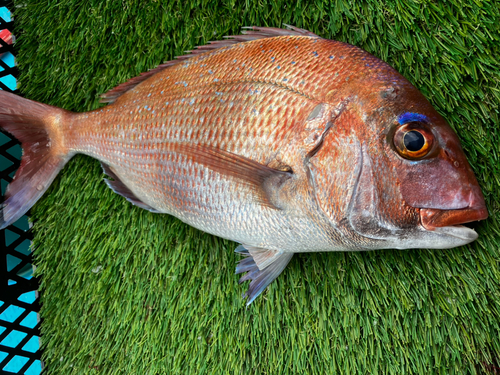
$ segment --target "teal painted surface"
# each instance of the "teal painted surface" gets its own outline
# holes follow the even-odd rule
[[[1,325],[2,321],[13,323],[26,309],[15,305],[10,305],[0,316],[0,335],[7,329]],[[3,339],[0,344],[12,348],[17,347],[27,334],[14,330]],[[16,356],[4,366],[1,370],[17,373],[27,362],[28,358],[20,356]],[[39,336],[33,336],[21,349],[33,353],[39,350]],[[32,328],[36,326],[37,322],[37,317],[36,313],[32,312],[21,322],[22,326]],[[23,373],[29,375],[37,375],[41,373],[41,362],[37,360]],[[12,90],[15,90],[17,84],[16,79],[11,75],[0,78],[0,81]],[[24,294],[19,297],[19,301],[31,304],[35,301],[36,297],[35,290]],[[19,264],[21,260],[14,256],[9,254],[7,257],[7,270],[9,271]],[[13,67],[15,64],[14,56],[9,52],[1,56],[2,61],[9,67]],[[30,241],[25,241],[16,247],[16,251],[25,255],[29,254]],[[20,270],[17,274],[27,279],[32,278],[32,267],[29,265]],[[5,237],[7,246],[19,237],[18,235],[9,230],[5,230]],[[8,150],[8,153],[20,160],[22,153],[21,147],[17,145]],[[15,225],[20,229],[27,230],[29,226],[27,217],[23,216]],[[0,17],[7,22],[11,21],[10,13],[6,7],[0,7]],[[0,170],[3,170],[13,164],[3,156],[0,160]],[[5,134],[0,134],[0,144],[4,144],[10,140]],[[7,353],[0,351],[0,362],[7,357]],[[2,180],[2,194],[5,192],[6,182]],[[0,306],[4,304],[4,301],[0,301]],[[5,70],[0,66],[0,72]]]

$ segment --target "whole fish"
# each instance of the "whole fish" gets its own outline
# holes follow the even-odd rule
[[[29,100],[4,92],[0,93],[0,126],[22,142],[24,152],[21,165],[7,191],[0,224],[3,229],[22,216],[42,195],[69,159],[78,152],[101,160],[110,188],[136,205],[154,212],[170,214],[203,231],[241,243],[236,251],[245,256],[236,267],[236,273],[246,273],[239,281],[252,280],[246,294],[248,305],[281,273],[296,252],[359,251],[390,248],[449,248],[466,244],[478,238],[475,231],[459,224],[487,218],[488,214],[481,191],[454,132],[418,90],[387,64],[355,46],[322,38],[306,30],[289,26],[285,29],[250,27],[240,35],[206,45],[128,81],[103,95],[106,107],[85,113],[75,113]]]

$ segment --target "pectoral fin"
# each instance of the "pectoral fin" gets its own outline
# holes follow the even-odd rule
[[[293,256],[293,253],[285,253],[248,246],[244,246],[240,245],[235,251],[246,257],[240,261],[236,268],[236,274],[248,272],[240,278],[239,283],[251,280],[248,291],[244,293],[242,297],[248,297],[247,306],[253,302],[272,281],[278,277],[285,268]]]
[[[239,183],[248,185],[254,192],[261,204],[274,208],[279,208],[278,200],[276,197],[277,192],[282,184],[292,177],[292,172],[274,169],[248,158],[223,150],[208,146],[183,144],[173,144],[173,150],[178,153],[184,154],[194,162],[203,165],[212,170],[224,175],[237,179]]]

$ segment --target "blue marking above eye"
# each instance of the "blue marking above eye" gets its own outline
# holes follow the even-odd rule
[[[424,115],[417,113],[416,113],[407,112],[399,116],[398,121],[401,124],[406,124],[406,123],[419,121],[422,122],[429,122],[429,119]]]

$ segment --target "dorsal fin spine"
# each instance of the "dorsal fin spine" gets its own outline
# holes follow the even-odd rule
[[[211,41],[204,45],[196,47],[185,55],[177,56],[175,60],[168,61],[147,72],[141,73],[139,76],[132,78],[110,90],[101,96],[101,103],[112,103],[119,97],[142,82],[159,72],[202,53],[203,53],[245,42],[260,39],[283,36],[298,36],[319,37],[311,32],[285,24],[287,29],[274,28],[268,27],[243,27],[242,35],[225,36],[223,40],[217,41]]]

